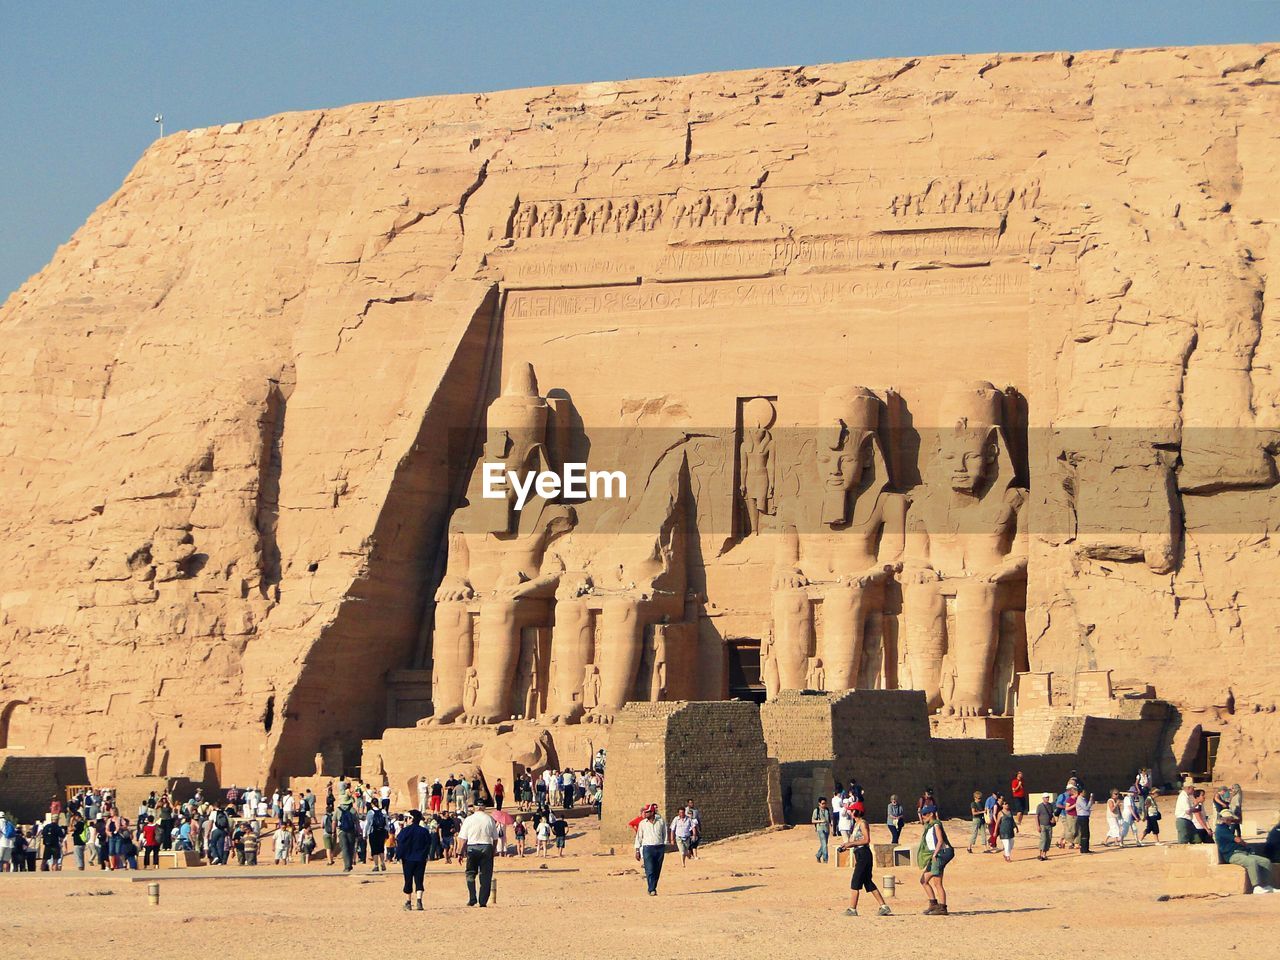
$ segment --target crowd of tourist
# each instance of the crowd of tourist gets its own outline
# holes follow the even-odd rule
[[[398,862],[404,875],[405,910],[421,909],[426,865],[438,861],[463,868],[470,906],[485,907],[491,900],[494,859],[505,856],[564,857],[569,835],[568,816],[584,805],[599,818],[604,790],[603,756],[589,770],[550,770],[488,785],[478,775],[417,778],[417,805],[402,813],[391,812],[392,788],[344,778],[329,782],[319,798],[309,788],[299,793],[231,788],[216,802],[197,790],[186,800],[152,792],[132,811],[123,811],[110,790],[83,789],[64,801],[52,797],[47,815],[33,824],[17,824],[0,811],[0,871],[156,869],[163,854],[184,855],[209,865],[320,862],[350,872],[363,863],[379,874]],[[1041,793],[1035,808],[1021,771],[1015,772],[1007,788],[974,791],[967,810],[970,826],[966,852],[997,853],[1010,863],[1023,828],[1034,822],[1038,860],[1049,860],[1054,851],[1095,853],[1091,825],[1096,801],[1102,803],[1107,831],[1101,846],[1160,844],[1162,815],[1150,770],[1142,769],[1127,789],[1111,789],[1100,802],[1073,770],[1061,791]],[[1173,813],[1178,844],[1216,844],[1220,862],[1244,867],[1255,893],[1271,893],[1271,863],[1280,861],[1280,824],[1273,828],[1264,845],[1254,850],[1242,838],[1243,793],[1238,784],[1206,791],[1188,780],[1177,792]],[[816,861],[827,864],[833,838],[838,838],[837,854],[848,852],[852,874],[847,915],[857,916],[860,896],[871,895],[881,916],[893,913],[873,879],[872,833],[863,786],[853,778],[816,802],[810,818],[817,837]],[[648,895],[656,897],[667,849],[679,851],[682,865],[699,857],[703,817],[691,797],[668,822],[652,802],[633,820],[635,858],[642,866]],[[945,870],[957,852],[940,814],[940,801],[931,788],[917,798],[914,818],[923,827],[913,853],[928,915],[948,915]],[[896,794],[889,796],[883,820],[890,843],[897,845],[910,814]]]
[[[975,790],[967,810],[971,826],[966,852],[998,853],[1010,864],[1025,818],[1034,815],[1038,860],[1047,861],[1053,849],[1093,854],[1091,825],[1096,799],[1073,770],[1059,793],[1043,793],[1032,814],[1031,799],[1021,770],[1010,779],[1009,789]],[[1245,843],[1241,835],[1243,795],[1240,785],[1221,786],[1209,796],[1189,780],[1178,791],[1174,812],[1178,844],[1216,843],[1220,862],[1243,866],[1255,894],[1272,893],[1271,864],[1280,862],[1280,823],[1272,828],[1265,842],[1256,849]],[[837,783],[830,799],[819,797],[810,818],[817,839],[816,862],[828,863],[832,835],[842,838],[838,852],[852,851],[851,899],[846,914],[856,916],[860,891],[874,895],[883,916],[891,912],[872,879],[871,828],[866,817],[865,792],[855,779],[844,785]],[[1107,834],[1101,842],[1104,847],[1160,843],[1161,813],[1150,769],[1142,768],[1127,789],[1110,789],[1104,803]],[[914,859],[922,871],[920,880],[927,902],[926,915],[946,915],[948,911],[943,876],[956,851],[938,814],[938,800],[929,788],[917,799],[916,819],[924,826]],[[907,815],[897,795],[889,796],[884,822],[892,844],[898,844]]]
[[[319,862],[352,872],[358,864],[371,864],[374,872],[383,872],[396,858],[397,839],[412,822],[411,812],[391,813],[392,788],[343,778],[328,784],[322,798],[309,789],[299,792],[230,788],[215,802],[199,788],[185,801],[153,791],[132,811],[122,810],[111,789],[84,788],[66,799],[51,797],[47,813],[34,823],[20,824],[0,811],[0,871],[99,869],[104,871],[157,869],[162,855],[183,855],[208,865],[256,866],[265,863]],[[489,789],[478,775],[418,780],[418,807],[428,861],[462,862],[464,857],[463,822],[480,802],[495,807],[498,856],[565,856],[568,832],[559,811],[589,804],[598,818],[603,800],[603,757],[596,758],[595,769],[550,771],[516,778],[510,789],[518,815],[502,811],[508,793],[501,779]]]

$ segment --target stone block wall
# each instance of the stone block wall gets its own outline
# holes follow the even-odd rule
[[[770,767],[759,710],[752,702],[721,702],[629,703],[615,721],[610,732],[602,844],[629,847],[635,838],[628,824],[646,803],[656,802],[668,821],[685,801],[692,798],[701,812],[704,839],[714,840],[766,827],[770,824],[769,797]]]
[[[50,801],[54,796],[64,800],[66,786],[84,785],[90,782],[84,757],[33,757],[9,755],[0,759],[0,809],[20,823],[31,823],[48,813]]]

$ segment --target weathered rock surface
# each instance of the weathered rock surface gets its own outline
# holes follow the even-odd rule
[[[683,435],[698,518],[688,584],[703,600],[694,698],[724,695],[715,646],[770,631],[771,537],[742,537],[734,516],[733,452],[695,435],[734,426],[742,398],[776,397],[778,427],[810,424],[828,388],[856,384],[900,393],[917,429],[934,427],[947,383],[980,380],[1018,388],[1030,423],[1026,624],[1031,669],[1066,677],[1099,668],[1181,706],[1184,726],[1220,732],[1219,771],[1244,782],[1275,766],[1280,582],[1274,455],[1280,444],[1280,325],[1268,267],[1280,212],[1280,46],[879,61],[360,105],[173,134],[150,148],[121,187],[0,312],[0,748],[87,755],[95,783],[215,759],[226,783],[313,772],[317,751],[344,764],[389,722],[387,672],[430,666],[430,601],[443,569],[445,524],[468,479],[450,468],[450,445],[472,434],[507,371],[530,362],[543,390],[564,390],[585,428],[657,428]],[[924,464],[895,453],[898,488],[923,492]]]

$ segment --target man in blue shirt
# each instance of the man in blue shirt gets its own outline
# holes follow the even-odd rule
[[[1252,853],[1249,848],[1236,841],[1235,832],[1237,817],[1229,811],[1222,811],[1219,815],[1219,821],[1215,829],[1214,835],[1221,862],[1242,866],[1245,870],[1253,887],[1253,894],[1266,894],[1276,892],[1271,883],[1271,862],[1268,858]]]

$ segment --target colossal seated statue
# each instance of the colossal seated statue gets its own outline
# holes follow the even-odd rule
[[[858,386],[830,389],[821,400],[814,458],[818,485],[801,483],[798,495],[786,504],[774,574],[773,629],[765,675],[781,689],[801,689],[810,684],[810,656],[816,653],[826,690],[843,690],[856,688],[862,660],[864,634],[869,616],[884,609],[885,586],[900,562],[904,542],[906,498],[892,491],[887,461],[879,433],[883,403],[874,392]],[[822,604],[823,636],[815,638],[815,603]]]
[[[908,524],[907,559],[903,573],[908,671],[911,675],[899,685],[924,689],[930,708],[966,716],[983,714],[991,707],[991,690],[1003,611],[1025,608],[1027,553],[1025,531],[1019,527],[1019,516],[1027,491],[1018,485],[1005,427],[1004,394],[988,382],[971,382],[950,389],[943,399],[935,464],[921,488],[914,492]]]
[[[520,652],[523,626],[549,623],[550,603],[563,568],[548,546],[572,528],[575,518],[572,508],[534,495],[517,511],[514,492],[508,487],[503,498],[484,500],[480,495],[480,469],[473,475],[466,502],[452,517],[446,572],[437,591],[433,637],[433,665],[434,723],[450,723],[462,717],[473,723],[495,722],[512,716],[511,696]],[[548,406],[538,394],[533,368],[526,364],[515,367],[502,394],[489,406],[487,437],[482,460],[519,475],[552,469],[546,446]]]

